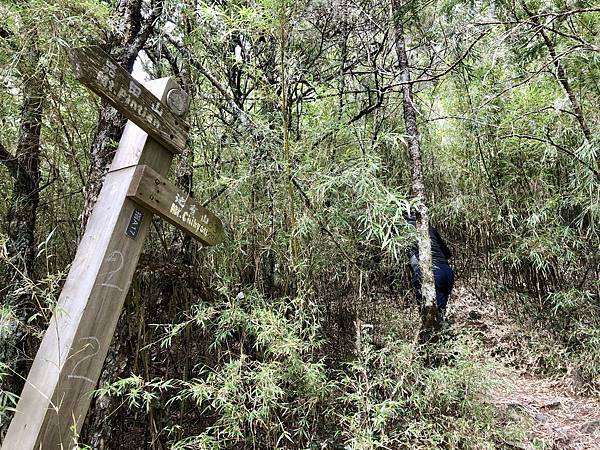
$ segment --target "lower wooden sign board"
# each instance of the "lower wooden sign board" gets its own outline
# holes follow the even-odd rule
[[[224,235],[222,222],[211,212],[202,206],[187,193],[178,188],[147,165],[140,165],[136,169],[128,191],[128,197],[141,206],[153,212],[205,245],[211,246],[222,242]],[[129,225],[125,233],[129,236]]]

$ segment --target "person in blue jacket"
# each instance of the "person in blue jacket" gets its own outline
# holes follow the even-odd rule
[[[436,229],[430,226],[429,233],[431,243],[433,272],[435,281],[436,299],[438,310],[442,321],[444,317],[448,300],[453,288],[455,274],[448,261],[452,257],[452,253]],[[421,292],[421,273],[419,263],[418,247],[415,245],[409,252],[411,270],[412,274],[412,282],[416,292],[417,301],[420,305],[422,301]],[[411,225],[416,227],[416,217],[412,214],[405,217],[406,221]]]

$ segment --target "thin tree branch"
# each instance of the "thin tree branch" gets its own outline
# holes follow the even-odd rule
[[[580,14],[596,12],[600,12],[600,8],[589,8],[585,9],[572,10],[559,12],[551,12],[536,14],[530,17],[533,18],[541,18],[550,17],[554,18],[565,17]],[[515,25],[525,23],[521,20],[489,20],[491,21],[477,22],[473,23],[476,25]]]
[[[377,93],[377,100],[375,104],[372,104],[362,110],[355,116],[346,123],[349,125],[369,114],[378,108],[382,106],[384,99],[384,90],[378,88]]]
[[[490,98],[477,107],[480,109],[484,107],[503,95],[507,92],[518,87],[527,83],[537,76],[550,66],[563,57],[569,54],[582,47],[581,45],[576,45],[571,47],[547,62],[534,72],[519,82],[512,85],[506,88],[497,94]]]
[[[450,72],[460,64],[468,55],[477,43],[487,35],[489,32],[488,30],[480,35],[473,41],[462,55],[448,67],[441,72],[435,75],[425,78],[418,78],[406,82],[402,82],[399,84],[415,84],[417,83],[434,81],[442,77]]]
[[[548,144],[560,151],[574,158],[575,160],[588,169],[594,174],[596,178],[600,181],[600,172],[588,163],[583,160],[570,150],[552,141],[548,133],[547,140],[533,136],[521,134],[510,134],[508,135],[499,136],[500,139],[510,138],[514,138],[525,139],[539,142],[543,143]]]
[[[131,44],[128,50],[128,60],[135,55],[137,55],[146,43],[152,31],[154,30],[155,24],[162,14],[163,8],[163,1],[159,1],[155,7],[151,11],[148,16],[144,21],[142,27]]]
[[[328,235],[334,244],[342,254],[346,260],[352,264],[356,268],[360,269],[357,263],[345,250],[342,246],[337,240],[335,236],[319,218],[315,217],[320,229]],[[303,199],[305,205],[308,210],[312,213],[314,218],[315,210],[310,200],[305,192],[300,185],[298,181],[295,177],[291,177],[291,181],[298,191]]]
[[[220,196],[227,190],[229,186],[225,185],[226,186],[223,186],[206,200],[202,203],[202,207],[207,207],[209,204]]]
[[[190,64],[208,80],[219,92],[222,95],[227,99],[227,101],[233,104],[234,100],[233,96],[228,91],[223,84],[218,81],[202,64],[186,47],[168,34],[166,37],[171,44],[187,59],[189,60]]]

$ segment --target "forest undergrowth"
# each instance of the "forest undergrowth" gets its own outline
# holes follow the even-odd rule
[[[381,449],[595,449],[600,435],[600,401],[597,396],[597,385],[586,383],[575,373],[580,355],[569,355],[546,333],[523,326],[490,297],[484,299],[459,282],[449,306],[448,321],[437,344],[422,347],[416,342],[420,318],[412,300],[385,295],[366,295],[349,330],[337,323],[330,330],[326,312],[307,299],[265,299],[255,293],[242,294],[215,304],[195,304],[187,321],[163,327],[152,345],[173,349],[187,332],[195,336],[198,343],[190,355],[198,363],[194,380],[156,378],[149,381],[137,376],[123,378],[98,390],[95,395],[116,397],[123,413],[131,418],[153,411],[161,415],[164,428],[160,431],[174,449],[262,448]],[[145,431],[141,430],[118,439],[122,448],[134,448]],[[182,421],[184,411],[197,419]]]

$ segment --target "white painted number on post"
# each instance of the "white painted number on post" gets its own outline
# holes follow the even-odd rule
[[[76,374],[77,369],[83,362],[92,358],[98,354],[100,345],[99,340],[95,337],[91,336],[78,339],[81,341],[89,341],[89,343],[85,344],[82,349],[81,349],[72,356],[73,357],[81,352],[85,352],[88,348],[92,347],[92,353],[84,356],[75,364],[71,372],[68,376],[69,379],[81,379],[87,381],[92,384],[95,384],[94,380],[84,376]]]
[[[101,282],[101,286],[117,289],[119,292],[123,292],[123,289],[112,282],[115,275],[120,272],[124,265],[124,259],[123,254],[119,251],[114,250],[108,257],[105,261],[112,263],[116,262],[116,269],[106,272],[100,275],[101,276],[107,275],[102,283]]]

